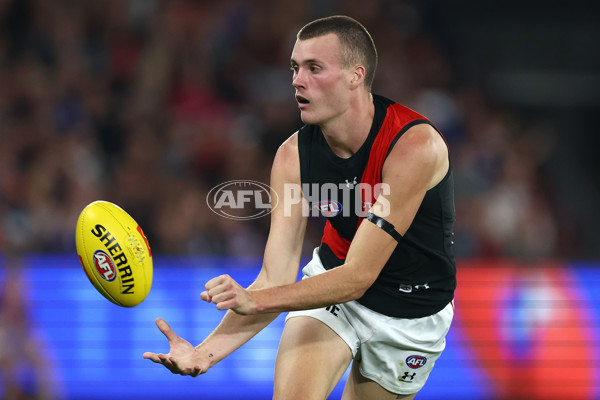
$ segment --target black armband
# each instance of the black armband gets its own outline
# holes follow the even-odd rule
[[[366,215],[366,219],[374,224],[379,227],[391,236],[397,241],[401,241],[402,237],[395,229],[394,225],[393,225],[384,219],[370,212]]]

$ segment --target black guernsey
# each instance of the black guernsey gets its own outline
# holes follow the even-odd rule
[[[298,135],[299,153],[303,193],[313,210],[317,210],[327,218],[323,236],[319,249],[319,255],[325,268],[331,269],[343,264],[354,234],[381,190],[381,171],[386,158],[399,138],[411,127],[418,124],[433,124],[420,114],[380,96],[373,95],[375,110],[373,123],[367,139],[356,153],[347,159],[336,156],[331,150],[318,126],[306,125],[301,128]],[[419,318],[434,314],[443,309],[453,298],[456,285],[456,267],[452,249],[455,218],[452,167],[450,163],[449,170],[441,182],[427,192],[411,225],[397,246],[375,282],[357,302],[381,314],[399,318]]]

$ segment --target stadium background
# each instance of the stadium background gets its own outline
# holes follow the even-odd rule
[[[457,318],[450,335],[448,349],[419,398],[528,399],[600,399],[600,296],[596,288],[600,282],[599,191],[597,157],[600,98],[599,7],[596,2],[572,1],[564,9],[536,1],[483,4],[473,1],[293,1],[187,1],[127,0],[88,1],[0,0],[0,397],[10,399],[174,398],[195,396],[208,399],[270,398],[274,355],[281,330],[281,319],[201,379],[175,377],[140,358],[143,351],[166,351],[164,340],[152,323],[159,315],[193,343],[202,340],[220,318],[220,313],[197,299],[204,281],[224,271],[249,284],[257,272],[268,226],[268,217],[250,222],[221,218],[207,209],[205,194],[218,183],[239,178],[267,182],[271,160],[278,145],[300,125],[288,65],[295,32],[308,20],[332,14],[347,14],[361,21],[373,35],[381,59],[373,90],[413,108],[434,120],[450,142],[456,177],[456,247],[460,283],[457,293]],[[144,228],[155,254],[155,284],[146,302],[134,309],[121,309],[105,301],[85,279],[74,252],[74,225],[81,208],[97,198],[115,202],[130,212]],[[306,242],[318,243],[322,220],[310,223]],[[25,394],[16,398],[15,386]]]

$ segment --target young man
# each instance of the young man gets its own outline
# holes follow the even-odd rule
[[[445,337],[453,316],[453,294],[456,284],[454,259],[451,248],[454,222],[453,184],[447,144],[428,119],[400,105],[370,92],[378,57],[372,39],[363,26],[349,17],[335,16],[310,22],[299,31],[291,58],[293,85],[304,126],[281,145],[274,159],[270,187],[280,195],[298,195],[273,210],[263,266],[255,282],[246,290],[227,275],[210,280],[200,298],[228,311],[219,326],[197,347],[177,336],[161,318],[156,323],[170,343],[170,354],[145,353],[143,357],[162,364],[176,374],[198,376],[241,346],[283,312],[289,311],[276,360],[274,399],[325,399],[354,360],[342,399],[412,399],[423,386],[435,362],[445,347]],[[328,217],[323,238],[312,259],[303,269],[304,279],[296,283],[307,218],[306,202],[325,211]]]

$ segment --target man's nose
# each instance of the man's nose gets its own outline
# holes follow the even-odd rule
[[[295,72],[292,80],[292,84],[295,88],[304,87],[304,78],[303,74],[300,69],[299,70]]]

